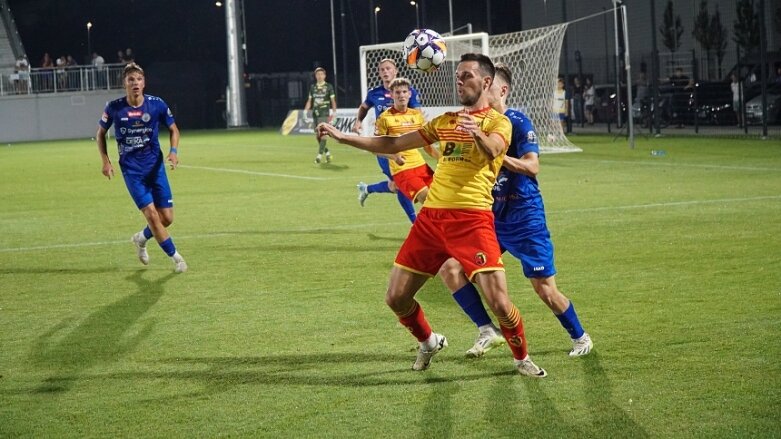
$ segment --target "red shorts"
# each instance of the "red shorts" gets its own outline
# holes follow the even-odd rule
[[[404,170],[393,175],[393,181],[397,186],[400,192],[407,198],[414,202],[415,196],[423,189],[430,186],[433,180],[434,171],[426,164],[410,169]]]
[[[401,268],[414,273],[436,276],[441,265],[450,257],[457,259],[463,267],[466,276],[471,280],[477,272],[504,270],[500,247],[496,238],[493,213],[489,210],[457,209],[433,209],[424,207],[419,213],[395,260],[395,265]]]

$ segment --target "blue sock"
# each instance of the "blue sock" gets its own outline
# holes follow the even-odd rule
[[[370,193],[390,193],[391,191],[389,188],[388,181],[384,181],[373,184],[367,186],[367,192]]]
[[[414,223],[416,219],[416,213],[414,205],[409,199],[399,192],[397,192],[397,198],[402,208],[405,212],[411,222]]]
[[[163,250],[169,257],[173,256],[176,252],[176,250],[175,246],[171,237],[169,237],[169,238],[159,244],[160,246]]]
[[[143,230],[142,232],[144,236],[147,240],[151,239],[153,236],[153,234],[151,230],[147,225]]]
[[[482,303],[480,296],[475,286],[471,283],[467,283],[466,285],[454,293],[453,296],[456,301],[463,310],[478,327],[492,323],[492,322],[485,308]]]
[[[570,306],[561,314],[556,316],[559,320],[561,324],[564,328],[569,334],[572,339],[576,339],[581,337],[584,333],[584,331],[580,323],[572,302],[570,302]]]

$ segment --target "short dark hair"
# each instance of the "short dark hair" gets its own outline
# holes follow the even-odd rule
[[[495,64],[495,74],[500,77],[503,81],[507,83],[509,89],[512,89],[512,72],[510,68],[505,64],[500,62]]]
[[[478,53],[466,53],[461,55],[460,62],[464,62],[473,61],[477,62],[480,70],[484,75],[489,76],[493,79],[496,73],[494,64],[488,56]]]
[[[144,71],[139,65],[134,62],[131,62],[126,65],[123,70],[123,74],[122,76],[123,80],[130,74],[136,72],[134,73],[139,73],[143,76],[144,74],[145,76]]]

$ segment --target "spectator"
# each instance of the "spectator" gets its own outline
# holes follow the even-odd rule
[[[66,88],[67,78],[65,68],[67,64],[67,58],[63,55],[58,57],[56,61],[57,79],[58,88],[61,90]]]
[[[106,84],[105,71],[104,67],[105,61],[103,57],[96,52],[93,52],[91,56],[92,59],[91,64],[93,67],[93,77],[94,75],[93,84],[98,88],[104,88]]]
[[[742,127],[742,114],[741,89],[740,91],[741,86],[737,74],[733,72],[730,76],[731,80],[731,84],[730,84],[732,95],[732,102],[733,110],[735,113],[738,127]]]
[[[48,52],[44,53],[44,54],[40,64],[40,67],[45,70],[42,71],[40,85],[41,83],[41,90],[46,91],[50,90],[53,85],[53,73],[54,63],[49,53]]]
[[[582,83],[580,77],[575,77],[573,80],[573,90],[572,99],[574,114],[574,122],[582,125],[584,120],[583,113],[583,88]]]
[[[776,70],[776,74],[774,82],[777,84],[781,84],[781,66],[778,66]]]
[[[641,71],[638,75],[636,83],[636,92],[635,103],[642,105],[643,101],[649,97],[649,92],[648,83],[645,72]]]
[[[134,54],[131,48],[127,48],[125,51],[124,57],[127,64],[128,63],[135,62],[135,59]]]
[[[566,132],[567,126],[567,117],[569,113],[567,95],[566,97],[565,83],[563,78],[559,78],[557,82],[557,87],[554,93],[553,108],[554,118],[558,119],[561,125],[563,132]]]
[[[590,126],[594,124],[595,97],[596,93],[595,88],[590,77],[587,77],[585,83],[583,97],[585,108],[585,114],[586,120]]]
[[[685,90],[693,87],[693,82],[690,82],[690,78],[684,74],[682,68],[677,67],[674,72],[673,76],[669,77],[669,83],[676,88],[672,96],[673,119],[676,124],[676,128],[683,128],[684,116],[688,109],[689,94]]]
[[[29,62],[27,59],[26,55],[24,55],[18,59],[15,64],[15,81],[16,89],[18,94],[25,94],[29,91],[30,68]]]

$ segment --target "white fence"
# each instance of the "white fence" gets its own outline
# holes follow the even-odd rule
[[[27,72],[22,72],[0,75],[0,96],[69,92],[78,92],[96,90],[110,90],[123,88],[122,81],[122,74],[125,64],[106,64],[100,67],[90,66],[76,66],[61,68],[34,68]]]

